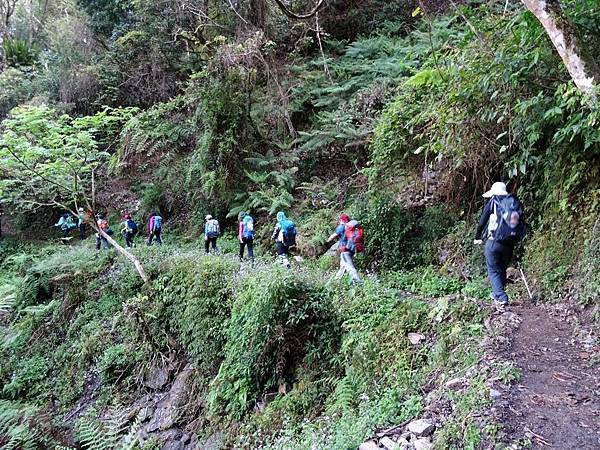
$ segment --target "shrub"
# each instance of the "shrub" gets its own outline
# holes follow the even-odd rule
[[[35,398],[37,395],[42,393],[42,387],[39,383],[44,380],[49,368],[47,360],[41,356],[33,356],[33,357],[21,360],[17,365],[16,369],[9,383],[5,384],[2,389],[2,394],[10,398],[15,399],[21,397]]]
[[[280,268],[259,273],[244,280],[232,308],[231,317],[226,326],[226,343],[224,349],[224,359],[209,395],[209,406],[214,413],[222,409],[230,416],[240,418],[251,404],[264,389],[272,388],[284,379],[294,359],[306,351],[306,345],[311,335],[311,325],[318,314],[320,304],[311,286]]]
[[[133,350],[124,344],[120,343],[106,348],[103,353],[98,362],[98,367],[105,382],[110,383],[115,383],[124,378],[128,373],[141,359],[141,354]]]

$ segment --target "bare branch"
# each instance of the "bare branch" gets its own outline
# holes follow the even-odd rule
[[[294,19],[301,20],[310,18],[314,16],[318,13],[320,9],[326,5],[325,0],[319,0],[318,2],[312,10],[306,13],[300,14],[295,13],[289,10],[287,6],[283,2],[282,0],[273,0],[284,14],[288,17]]]

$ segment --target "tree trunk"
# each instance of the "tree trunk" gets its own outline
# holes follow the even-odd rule
[[[558,52],[577,87],[583,92],[594,96],[594,87],[600,83],[600,69],[594,60],[587,55],[578,38],[577,30],[574,25],[568,18],[563,11],[558,0],[521,0],[525,5],[538,19],[545,29]]]
[[[148,283],[149,280],[141,263],[138,258],[129,252],[124,248],[110,236],[104,232],[105,231],[98,228],[100,227],[93,226],[94,229],[103,237],[121,254],[131,261],[134,265],[144,283]]]

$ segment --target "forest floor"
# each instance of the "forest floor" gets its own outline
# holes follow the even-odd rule
[[[500,405],[501,420],[505,426],[506,440],[514,448],[587,450],[600,449],[600,374],[598,370],[597,349],[592,338],[593,322],[576,308],[564,304],[552,305],[539,305],[523,304],[509,308],[520,317],[520,324],[513,332],[509,348],[504,351],[502,356],[518,368],[521,375]]]

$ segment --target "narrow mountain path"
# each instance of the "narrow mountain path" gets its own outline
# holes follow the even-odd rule
[[[521,317],[521,323],[512,336],[512,346],[504,356],[515,364],[521,372],[521,378],[511,388],[502,409],[502,416],[508,441],[515,444],[510,448],[528,448],[526,442],[530,441],[533,449],[600,450],[600,368],[592,363],[593,357],[574,336],[575,327],[568,313],[556,307],[526,305],[512,309]]]

